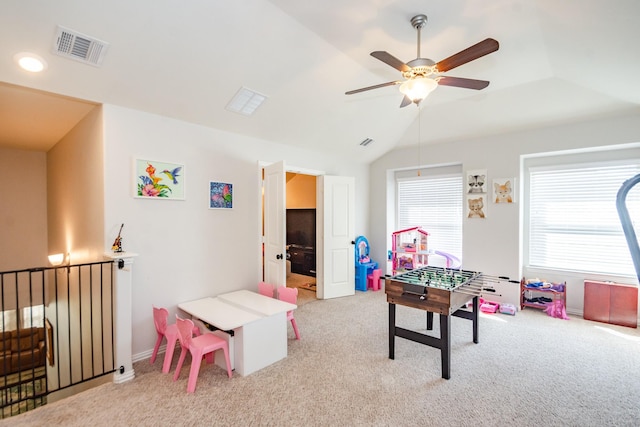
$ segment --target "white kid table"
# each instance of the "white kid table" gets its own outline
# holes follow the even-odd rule
[[[246,290],[241,290],[213,297],[209,297],[179,304],[178,308],[192,316],[192,318],[201,320],[219,330],[212,332],[228,341],[231,366],[238,374],[245,376],[287,357],[287,325],[286,312],[297,308],[296,305],[265,296]],[[224,357],[216,354],[216,364],[225,367]]]
[[[267,297],[258,293],[246,290],[240,290],[224,294],[218,296],[218,299],[235,306],[257,314],[263,316],[270,316],[296,309],[296,305],[273,298]]]

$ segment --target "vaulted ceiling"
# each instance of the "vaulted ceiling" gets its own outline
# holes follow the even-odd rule
[[[3,0],[0,27],[0,145],[45,150],[95,104],[106,103],[146,111],[214,128],[314,150],[324,150],[368,162],[399,146],[446,142],[640,110],[640,49],[637,45],[640,35],[640,3],[636,0],[446,0],[326,0],[320,1],[278,0],[82,0]],[[372,51],[383,50],[406,62],[417,57],[417,35],[409,20],[418,13],[429,16],[421,35],[421,55],[437,62],[490,36],[500,42],[500,50],[454,69],[445,75],[491,81],[489,87],[480,91],[444,86],[438,87],[421,105],[399,108],[402,97],[396,85],[347,96],[344,91],[401,79],[400,72],[369,55]],[[99,67],[64,58],[52,52],[58,25],[109,44],[104,59]],[[267,96],[263,105],[250,117],[224,109],[241,86]],[[12,56],[23,51],[35,52],[45,59],[49,68],[37,75],[18,69]],[[358,145],[365,137],[375,140],[367,148]]]

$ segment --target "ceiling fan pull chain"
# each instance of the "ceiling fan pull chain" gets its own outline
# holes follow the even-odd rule
[[[419,104],[417,105],[418,109],[418,152],[419,150],[418,157],[418,177],[422,176],[421,175],[422,155],[421,134],[421,109]]]

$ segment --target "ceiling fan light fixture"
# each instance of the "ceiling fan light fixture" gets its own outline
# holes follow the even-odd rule
[[[401,93],[409,98],[413,103],[418,103],[427,97],[438,85],[437,81],[433,79],[425,77],[418,77],[406,81],[400,85],[399,89]]]

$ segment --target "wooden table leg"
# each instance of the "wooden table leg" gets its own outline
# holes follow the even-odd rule
[[[446,379],[450,379],[451,342],[450,319],[451,316],[442,314],[440,314],[440,336],[442,371],[442,378]]]
[[[427,330],[432,330],[433,328],[433,312],[429,311],[426,312],[427,316]]]
[[[477,296],[473,298],[473,313],[472,317],[473,329],[473,342],[477,344],[479,341],[479,300],[478,296]]]
[[[395,323],[396,305],[389,302],[389,358],[394,360],[394,355],[395,333]]]

